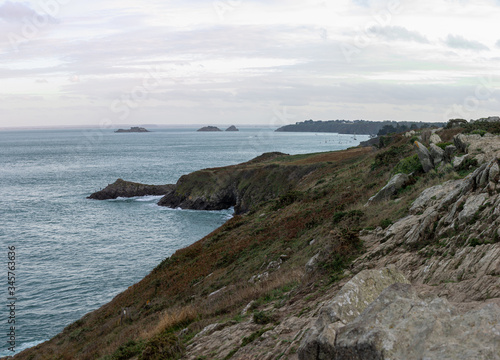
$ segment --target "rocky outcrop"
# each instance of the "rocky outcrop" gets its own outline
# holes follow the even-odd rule
[[[126,181],[122,179],[118,179],[112,184],[110,184],[103,189],[88,196],[88,199],[104,200],[111,199],[115,199],[119,197],[130,197],[152,195],[164,195],[174,190],[175,185],[149,185]]]
[[[380,270],[369,270],[361,272],[345,285],[332,300],[330,304],[323,308],[315,324],[309,331],[298,350],[299,360],[342,359],[430,359],[498,359],[500,340],[500,307],[494,303],[478,306],[467,312],[463,312],[443,298],[433,296],[423,297],[419,296],[416,289],[397,270],[385,268]]]
[[[384,289],[390,285],[396,283],[408,283],[403,274],[396,270],[395,266],[391,266],[386,268],[378,270],[364,270],[351,279],[321,311],[318,319],[313,327],[309,331],[301,345],[299,351],[299,360],[331,359],[335,357],[335,343],[336,335],[340,328],[357,318],[371,302],[375,300]]]
[[[426,147],[421,143],[418,141],[414,141],[414,145],[417,151],[418,156],[423,168],[424,172],[428,172],[434,168],[434,165],[432,157],[430,153]]]
[[[238,129],[233,125],[232,125],[225,130],[226,131],[239,131],[239,129]]]
[[[137,133],[150,132],[150,131],[142,127],[132,127],[129,129],[119,129],[114,132],[116,133]]]
[[[340,329],[332,347],[332,355],[329,359],[451,359],[455,360],[482,359],[498,359],[500,339],[500,306],[492,304],[461,314],[446,300],[442,298],[421,299],[410,285],[402,284],[394,284],[386,289],[363,313],[348,325]]]
[[[223,131],[217,127],[213,126],[205,126],[207,127],[203,127],[197,130],[199,132],[212,132]]]
[[[393,176],[389,181],[378,193],[373,196],[368,200],[368,204],[384,201],[389,199],[397,193],[397,191],[405,186],[410,182],[410,178],[407,174],[400,173]]]

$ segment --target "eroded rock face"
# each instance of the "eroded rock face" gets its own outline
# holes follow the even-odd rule
[[[104,200],[111,199],[115,199],[119,197],[130,197],[152,195],[164,195],[172,191],[176,186],[170,184],[164,185],[149,185],[126,181],[122,179],[118,179],[112,184],[110,184],[103,189],[88,196],[89,199]]]
[[[408,175],[400,173],[393,176],[385,186],[375,195],[371,197],[368,201],[368,203],[374,203],[390,199],[394,195],[396,194],[398,190],[404,187],[408,183],[410,179]]]
[[[375,300],[384,289],[390,285],[396,283],[408,283],[404,275],[393,266],[391,266],[378,270],[365,270],[360,272],[347,283],[342,288],[337,294],[321,311],[318,319],[316,323],[309,332],[299,349],[299,359],[303,360],[328,359],[335,355],[335,338],[338,330],[359,316],[370,303]]]
[[[425,300],[420,299],[415,291],[409,284],[394,284],[383,291],[379,297],[357,318],[349,324],[339,330],[333,347],[333,359],[447,359],[452,360],[485,359],[498,359],[500,348],[500,307],[495,304],[490,304],[476,310],[461,314],[447,300],[440,298]]]

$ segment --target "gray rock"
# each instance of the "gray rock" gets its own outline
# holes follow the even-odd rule
[[[367,203],[374,203],[390,199],[394,195],[396,194],[398,190],[404,187],[409,181],[409,175],[401,173],[393,176],[385,186],[376,194],[369,199]]]
[[[453,138],[456,148],[461,152],[466,153],[467,151],[468,144],[466,136],[462,134],[458,134]]]
[[[444,160],[445,155],[445,151],[441,148],[432,143],[430,146],[430,153],[432,157],[433,163],[434,164],[436,165],[440,163]]]
[[[417,151],[418,156],[423,168],[426,173],[433,169],[434,168],[434,164],[432,160],[432,157],[430,153],[426,147],[421,143],[417,141],[415,141],[414,145]]]
[[[319,251],[318,253],[311,258],[309,260],[306,264],[305,267],[306,273],[310,273],[316,270],[319,261],[320,255]]]
[[[381,295],[355,320],[338,331],[335,344],[331,346],[333,353],[332,359],[444,359],[448,360],[485,359],[498,359],[500,339],[500,307],[495,304],[489,304],[480,309],[461,314],[445,299],[439,298],[424,300],[420,299],[410,285],[394,284],[383,291]]]
[[[459,157],[455,157],[453,160],[453,166],[456,170],[457,169],[462,165],[463,161],[467,159],[470,156],[467,154]]]
[[[318,319],[305,338],[298,351],[300,360],[325,359],[333,358],[333,350],[337,331],[351,321],[358,317],[369,304],[388,286],[395,283],[408,283],[408,280],[393,265],[379,270],[364,270],[359,273],[348,282],[342,288],[336,295],[321,311]]]
[[[497,161],[495,160],[492,164],[489,169],[489,180],[491,181],[495,181],[500,172],[500,168]]]
[[[430,136],[429,142],[432,144],[434,144],[441,143],[442,141],[439,135],[438,135],[434,133]]]
[[[453,155],[456,152],[457,148],[453,145],[449,145],[445,147],[444,161],[449,163],[450,162],[452,161]]]
[[[489,195],[482,193],[478,195],[472,195],[468,197],[464,205],[463,210],[459,213],[458,218],[459,223],[464,224],[472,220],[479,209],[486,201]]]

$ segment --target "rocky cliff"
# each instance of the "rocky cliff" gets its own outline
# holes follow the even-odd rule
[[[71,325],[55,338],[14,357],[25,359],[193,359],[498,359],[500,354],[500,177],[499,173],[500,137],[491,135],[456,135],[461,129],[435,130],[434,144],[444,150],[453,143],[456,148],[447,161],[437,160],[442,152],[436,151],[421,159],[417,153],[422,147],[431,148],[430,135],[418,131],[408,135],[395,135],[385,139],[379,149],[359,148],[338,152],[288,156],[281,154],[269,154],[237,166],[204,170],[182,177],[165,198],[169,206],[235,206],[240,213],[206,237],[166,259],[149,275],[104,306]],[[397,186],[387,186],[397,174],[406,174]],[[385,187],[387,195],[375,201],[367,201]],[[432,168],[424,170],[421,161],[431,161]],[[456,159],[465,158],[455,167]]]

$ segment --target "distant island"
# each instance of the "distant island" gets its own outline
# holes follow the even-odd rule
[[[217,127],[213,126],[205,126],[207,127],[203,127],[197,130],[197,131],[202,132],[200,131],[206,132],[210,132],[223,131]]]
[[[150,132],[150,131],[142,127],[132,127],[129,129],[119,129],[114,132],[116,133],[137,133]]]
[[[417,122],[399,121],[379,121],[381,122],[362,120],[332,120],[324,121],[320,120],[316,121],[310,120],[305,121],[283,126],[275,130],[278,132],[331,132],[343,134],[376,135],[383,135],[391,133],[397,133],[427,127],[444,127],[446,123]]]
[[[226,131],[238,131],[240,130],[233,125],[232,125],[225,130]]]

